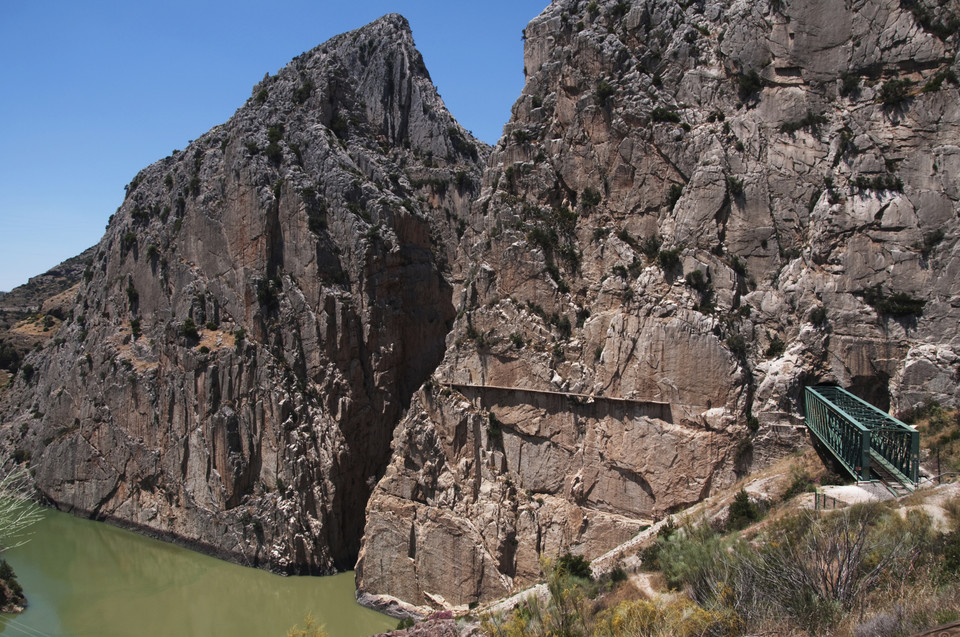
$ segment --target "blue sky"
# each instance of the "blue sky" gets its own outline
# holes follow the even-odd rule
[[[9,290],[99,241],[107,220],[123,200],[123,187],[139,170],[229,118],[265,73],[275,73],[297,55],[337,34],[357,28],[393,11],[409,19],[416,43],[447,107],[465,127],[487,143],[495,143],[524,84],[521,30],[549,4],[549,0],[426,1],[230,0],[109,0],[0,0],[0,56],[6,68],[0,115],[0,290]]]

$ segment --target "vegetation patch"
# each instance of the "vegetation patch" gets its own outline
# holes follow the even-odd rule
[[[651,112],[651,120],[654,122],[662,122],[675,123],[679,124],[681,121],[680,115],[676,111],[661,107],[656,107]]]
[[[903,192],[904,185],[901,179],[895,175],[885,174],[872,177],[860,175],[854,181],[854,186],[860,190]]]
[[[910,92],[914,84],[913,82],[907,79],[894,79],[884,82],[879,91],[878,96],[878,101],[886,106],[894,106],[898,105],[910,97]]]
[[[750,71],[736,75],[734,81],[741,101],[746,102],[764,87],[764,81],[756,70],[750,70]]]
[[[917,299],[903,292],[896,292],[888,295],[883,291],[881,286],[878,284],[864,290],[860,294],[865,303],[873,307],[879,314],[897,317],[916,316],[922,316],[925,300]]]

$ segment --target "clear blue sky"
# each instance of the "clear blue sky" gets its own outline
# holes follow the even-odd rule
[[[139,170],[229,118],[265,73],[275,73],[294,57],[337,34],[355,29],[391,11],[403,14],[411,23],[415,41],[449,110],[469,130],[487,143],[495,143],[524,84],[521,30],[549,4],[549,0],[487,0],[483,2],[391,0],[275,0],[270,2],[247,0],[0,0],[0,59],[5,61],[0,119],[0,288],[7,291],[99,241],[108,218],[123,201],[123,187]]]

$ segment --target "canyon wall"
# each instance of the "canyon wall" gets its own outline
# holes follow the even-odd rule
[[[570,551],[594,558],[656,520],[693,504],[803,442],[801,391],[806,384],[837,383],[896,413],[930,401],[960,404],[960,231],[959,2],[860,0],[844,4],[737,0],[556,1],[524,30],[526,85],[494,150],[475,140],[445,111],[402,17],[392,15],[321,45],[261,82],[231,120],[138,174],[67,303],[10,385],[2,394],[2,445],[29,466],[43,495],[57,506],[186,542],[249,564],[291,572],[325,573],[357,562],[358,587],[365,602],[454,607],[502,596],[539,578],[539,558]]]
[[[632,3],[558,0],[524,31],[527,81],[503,136],[490,157],[454,270],[458,313],[444,359],[395,432],[391,463],[369,502],[357,584],[372,604],[394,597],[419,605],[456,606],[501,596],[538,579],[538,556],[572,551],[593,559],[654,520],[692,504],[803,441],[801,395],[804,384],[838,383],[895,412],[929,401],[958,404],[960,289],[958,250],[960,144],[957,45],[958,4],[862,0],[851,3],[639,0]]]
[[[392,432],[412,394],[439,362],[455,311],[448,274],[469,205],[478,190],[481,166],[489,151],[450,117],[430,80],[405,19],[393,14],[305,53],[254,88],[250,99],[228,122],[136,175],[83,275],[70,315],[44,349],[29,355],[33,378],[18,377],[4,398],[4,445],[28,455],[40,492],[60,508],[137,527],[251,564],[292,572],[324,573],[354,565],[363,527],[364,504],[387,459]]]

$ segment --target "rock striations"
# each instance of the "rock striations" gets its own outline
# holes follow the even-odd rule
[[[29,383],[19,376],[5,400],[6,445],[30,454],[39,489],[59,507],[132,525],[250,563],[285,571],[323,573],[354,565],[363,528],[364,505],[387,460],[392,431],[414,392],[444,355],[444,340],[455,314],[448,275],[469,204],[479,189],[480,169],[489,151],[456,123],[436,93],[404,18],[391,14],[359,30],[336,37],[261,82],[230,121],[136,175],[83,277],[73,311],[50,346],[28,358],[36,372]]]
[[[960,110],[957,0],[863,0],[830,4],[806,0],[596,1],[556,0],[525,29],[527,83],[493,152],[470,137],[442,107],[403,19],[392,15],[313,50],[261,83],[231,121],[137,175],[83,279],[73,312],[49,345],[29,355],[33,379],[19,375],[5,396],[4,443],[29,455],[40,489],[58,505],[190,541],[255,564],[296,572],[326,572],[359,556],[356,581],[365,601],[451,608],[501,596],[539,577],[539,556],[571,551],[593,558],[635,534],[644,525],[698,501],[802,441],[802,386],[823,381],[843,384],[885,408],[907,410],[925,401],[960,404]]]
[[[558,0],[525,29],[527,83],[486,169],[454,270],[458,314],[445,357],[395,432],[391,463],[368,503],[366,534],[358,568],[358,585],[371,601],[383,594],[421,605],[456,606],[501,596],[538,578],[538,557],[570,550],[593,558],[633,535],[641,525],[692,504],[790,445],[789,431],[802,420],[801,393],[804,384],[836,381],[888,408],[905,409],[927,400],[958,404],[959,347],[960,101],[957,88],[958,2],[865,0],[849,3],[642,0],[631,2]]]

